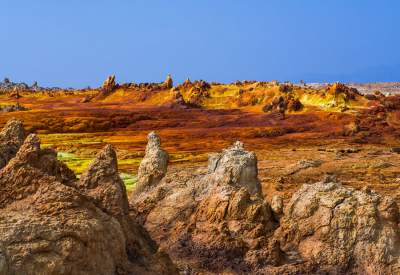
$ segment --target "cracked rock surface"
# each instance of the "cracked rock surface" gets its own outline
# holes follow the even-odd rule
[[[295,251],[303,261],[311,262],[334,274],[343,274],[349,271],[360,274],[399,274],[400,270],[399,259],[400,248],[399,221],[399,213],[397,205],[393,199],[381,196],[369,190],[360,191],[345,187],[339,183],[329,182],[315,183],[317,184],[304,185],[299,191],[294,194],[286,208],[285,213],[280,222],[281,224],[275,235],[280,241],[282,250],[286,252]]]

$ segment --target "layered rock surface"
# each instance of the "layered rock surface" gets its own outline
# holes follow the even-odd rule
[[[49,149],[40,149],[40,142],[36,135],[28,135],[15,157],[10,160],[0,172],[0,274],[176,274],[176,270],[168,256],[159,251],[145,230],[127,215],[128,205],[124,187],[118,175],[115,152],[109,145],[98,155],[79,182],[76,179],[74,173],[56,159],[56,153]],[[12,140],[21,141],[23,136],[20,128],[14,127],[18,131],[11,131],[8,124],[2,134]],[[10,122],[14,125],[21,125],[17,122]]]

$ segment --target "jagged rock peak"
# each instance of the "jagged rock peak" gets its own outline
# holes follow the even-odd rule
[[[138,182],[132,196],[139,193],[148,187],[156,185],[166,174],[168,165],[169,157],[168,153],[161,148],[161,141],[159,136],[154,132],[150,132],[148,135],[148,142],[146,148],[145,156],[141,162],[138,171]]]
[[[25,140],[20,149],[17,155],[25,154],[31,152],[35,152],[40,150],[40,140],[36,134],[30,134]]]
[[[173,80],[171,74],[168,74],[166,80],[164,82],[165,88],[169,89],[173,88]]]
[[[228,150],[239,151],[244,151],[244,145],[241,141],[237,141],[229,148],[228,149]]]
[[[116,85],[115,79],[115,75],[110,75],[103,83],[102,87],[103,89],[108,90],[113,89]]]
[[[50,148],[41,149],[40,147],[41,143],[40,140],[36,134],[30,134],[19,149],[15,157],[11,159],[9,163],[4,169],[15,169],[15,167],[21,167],[27,165],[32,168],[36,169],[49,176],[55,177],[58,181],[64,184],[68,185],[72,185],[76,181],[76,177],[73,171],[68,168],[65,164],[57,160],[57,152]]]
[[[222,151],[223,153],[211,154],[209,158],[208,168],[208,172],[214,175],[215,180],[219,182],[246,188],[251,195],[261,195],[261,186],[258,177],[257,156],[252,152],[248,152],[244,150],[244,146],[242,142],[236,141],[232,146]]]
[[[25,133],[23,125],[21,121],[13,119],[10,119],[6,124],[0,133],[0,169],[7,165],[7,164],[16,154],[23,143],[25,137]]]
[[[118,170],[117,156],[115,151],[111,145],[106,145],[98,154],[81,177],[80,181],[78,183],[78,187],[88,195],[88,196],[93,198],[99,207],[111,214],[116,215],[122,215],[128,213],[128,203],[125,186],[119,175]]]
[[[23,144],[20,147],[14,158],[13,157],[10,161],[10,165],[12,163],[18,165],[26,164],[27,163],[35,165],[44,165],[43,163],[39,163],[38,161],[40,148],[40,140],[37,136],[36,134],[30,134],[25,140]]]
[[[21,121],[14,119],[10,119],[6,124],[0,133],[0,142],[5,141],[10,142],[15,142],[19,144],[23,143],[25,137],[25,133],[23,124]]]
[[[161,140],[159,136],[156,132],[153,131],[149,133],[147,137],[148,142],[146,146],[146,154],[148,154],[152,152],[156,152],[161,149]]]
[[[116,153],[111,145],[106,145],[103,150],[98,153],[95,159],[91,162],[86,170],[82,175],[80,181],[81,184],[87,186],[88,188],[92,188],[96,187],[98,183],[100,178],[118,176],[118,166]]]

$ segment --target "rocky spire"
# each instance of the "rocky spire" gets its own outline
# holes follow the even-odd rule
[[[103,149],[90,164],[87,169],[82,175],[78,184],[78,187],[83,190],[91,197],[95,200],[99,207],[111,214],[116,215],[122,215],[128,213],[128,203],[125,186],[118,173],[118,168],[116,152],[111,145],[106,145]]]
[[[0,141],[5,142],[10,142],[21,145],[23,142],[25,137],[25,133],[23,125],[21,121],[14,119],[10,119],[6,124],[0,133]]]
[[[155,185],[166,175],[169,158],[168,153],[161,148],[161,141],[159,137],[155,132],[148,133],[148,142],[146,148],[145,156],[141,162],[138,171],[138,182],[133,194],[137,194],[145,189],[150,186]]]
[[[21,121],[13,119],[10,119],[6,124],[0,133],[0,169],[6,165],[10,159],[14,157],[22,144],[24,143],[25,133],[23,125]]]
[[[170,89],[173,88],[173,80],[171,74],[168,74],[168,75],[165,81],[164,80],[164,85],[166,89]]]
[[[103,83],[102,88],[103,90],[110,91],[114,89],[116,85],[115,79],[115,75],[110,75]]]

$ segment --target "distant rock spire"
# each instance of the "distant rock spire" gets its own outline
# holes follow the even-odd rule
[[[166,89],[170,89],[173,88],[173,80],[171,74],[168,74],[168,75],[164,83],[164,84],[166,88]]]

